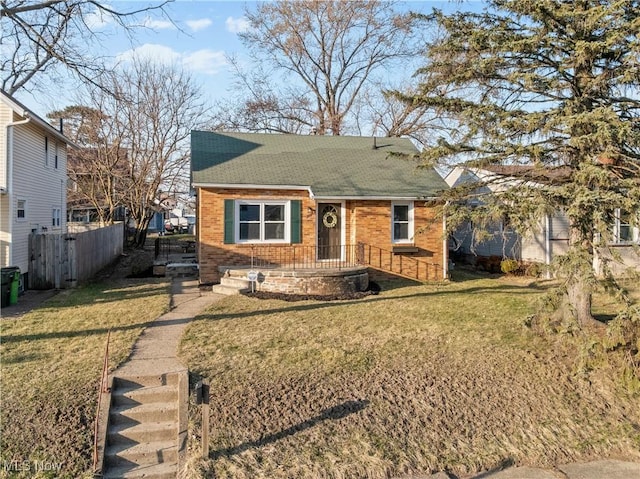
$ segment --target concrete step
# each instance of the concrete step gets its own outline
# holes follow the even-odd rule
[[[219,294],[226,295],[233,295],[240,294],[245,292],[249,292],[251,290],[248,288],[241,288],[226,286],[221,284],[217,284],[212,286],[212,292]]]
[[[125,377],[120,376],[114,377],[114,384],[113,386],[114,390],[121,389],[131,389],[137,387],[150,387],[154,386],[177,385],[178,383],[178,375],[174,373],[163,373],[165,374],[153,375],[127,376]]]
[[[170,263],[166,265],[165,272],[165,276],[171,278],[178,278],[199,277],[199,268],[198,264],[190,263]]]
[[[178,411],[176,402],[170,403],[158,403],[142,404],[134,406],[128,405],[112,406],[109,415],[110,425],[132,425],[136,424],[174,421],[178,421]]]
[[[240,289],[249,289],[251,285],[249,281],[246,278],[224,276],[226,277],[221,277],[220,284],[224,286],[237,288]]]
[[[164,402],[176,402],[178,399],[178,391],[176,385],[168,385],[164,386],[133,387],[123,388],[117,388],[112,393],[112,405],[117,406],[125,405],[132,406],[140,404],[144,404]]]
[[[143,443],[131,445],[123,444],[117,444],[108,446],[105,451],[105,463],[109,472],[118,467],[150,465],[166,463],[177,464],[178,458],[178,450],[175,441],[155,441],[151,443]]]
[[[177,465],[172,463],[161,463],[161,464],[137,466],[131,465],[112,468],[102,475],[102,479],[175,479],[177,475]]]
[[[143,443],[150,443],[156,441],[175,441],[178,435],[176,422],[171,421],[159,422],[130,425],[125,423],[115,424],[109,429],[107,440],[107,444],[112,445],[125,445],[130,446]]]

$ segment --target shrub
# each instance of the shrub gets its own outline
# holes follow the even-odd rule
[[[505,259],[507,260],[502,260],[500,264],[501,271],[506,274],[515,274],[519,272],[520,268],[520,264],[517,260],[511,259]]]

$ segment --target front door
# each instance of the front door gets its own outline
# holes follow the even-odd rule
[[[341,203],[318,203],[317,211],[319,212],[318,217],[318,239],[317,243],[318,247],[318,260],[339,260],[341,257],[341,234],[342,228],[341,207]]]

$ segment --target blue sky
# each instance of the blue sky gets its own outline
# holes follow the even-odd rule
[[[146,27],[137,29],[134,39],[129,38],[120,30],[114,29],[113,19],[97,15],[89,19],[93,31],[100,34],[100,45],[91,46],[93,54],[110,57],[114,61],[125,61],[135,53],[155,60],[172,62],[185,68],[202,88],[206,100],[212,102],[229,94],[233,84],[233,79],[227,60],[227,56],[234,55],[241,61],[247,60],[246,51],[237,34],[249,26],[244,16],[245,8],[254,10],[256,3],[235,0],[199,1],[189,0],[178,0],[165,6],[168,18],[156,14],[139,16],[138,21]],[[16,97],[37,113],[43,115],[52,110],[63,108],[73,102],[71,96],[63,93],[75,90],[69,85],[56,85],[52,90],[56,94],[34,97],[27,93],[18,93]],[[414,0],[402,4],[407,10],[430,11],[433,7],[448,10],[459,8],[459,1],[440,1]],[[155,2],[134,2],[113,0],[108,4],[115,9],[122,11],[135,10]],[[465,8],[477,9],[481,3],[477,1],[467,1]]]

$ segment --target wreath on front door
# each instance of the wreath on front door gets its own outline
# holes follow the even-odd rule
[[[333,228],[337,226],[338,222],[338,217],[336,209],[332,206],[324,213],[323,218],[323,223],[325,227],[329,228]]]

